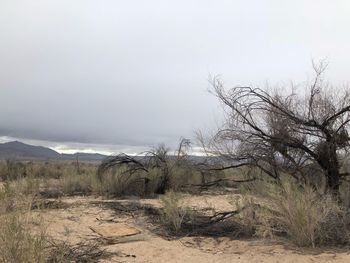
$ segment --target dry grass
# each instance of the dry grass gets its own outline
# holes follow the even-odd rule
[[[50,240],[48,248],[49,253],[46,259],[46,263],[59,263],[72,262],[89,263],[93,263],[98,262],[102,259],[107,259],[111,254],[105,251],[101,249],[99,244],[93,241],[89,242],[81,242],[75,245],[72,245],[66,242],[62,241],[58,241]]]
[[[257,236],[269,237],[284,236],[298,246],[310,246],[314,247],[320,245],[333,244],[343,244],[349,242],[349,233],[348,223],[350,219],[345,207],[342,206],[328,194],[320,195],[316,189],[306,185],[300,186],[294,182],[284,180],[280,184],[268,182],[263,185],[260,181],[259,190],[255,191],[261,193],[255,198],[255,203],[250,205],[255,208],[255,213],[247,221],[251,220],[250,224],[255,226]],[[254,191],[251,191],[249,195],[254,195]]]
[[[168,191],[166,194],[160,197],[160,200],[163,207],[161,218],[162,223],[170,229],[176,233],[180,231],[183,224],[187,216],[188,217],[189,217],[191,213],[189,208],[185,206],[180,194],[173,191]]]
[[[16,263],[21,262],[25,263],[28,262],[45,262],[46,255],[45,251],[46,243],[46,237],[45,232],[33,233],[32,223],[24,213],[17,211],[1,216],[0,235],[0,262],[11,262]]]
[[[40,203],[39,194],[39,182],[37,178],[27,177],[15,180],[6,181],[0,189],[0,262],[7,263],[34,263],[53,262],[57,263],[70,262],[98,262],[98,260],[107,256],[107,253],[99,248],[98,244],[94,243],[81,243],[73,246],[63,242],[54,241],[47,235],[45,224],[41,218],[38,210],[40,206],[35,205],[36,213],[37,216],[33,216],[32,211],[33,204]]]
[[[18,185],[14,183],[5,185],[0,191],[0,262],[9,262],[13,263],[24,262],[45,262],[46,253],[45,255],[46,236],[44,227],[35,232],[33,230],[33,221],[30,215],[31,204],[34,198],[35,187],[30,183],[26,184],[22,180]]]
[[[37,251],[41,250],[41,236],[35,235],[30,231],[32,227],[28,216],[32,203],[40,203],[39,196],[49,196],[50,191],[59,192],[63,195],[84,195],[95,194],[105,196],[111,196],[132,195],[137,196],[148,195],[154,195],[154,191],[157,187],[157,180],[160,176],[160,170],[155,169],[149,172],[149,183],[146,187],[143,179],[145,174],[135,174],[131,177],[120,169],[110,171],[99,181],[96,175],[97,164],[82,163],[78,170],[74,163],[27,163],[25,166],[26,176],[16,176],[15,171],[23,172],[22,165],[17,166],[13,163],[0,163],[0,173],[5,173],[11,170],[11,176],[1,176],[6,179],[0,191],[0,226],[2,242],[9,242],[0,247],[6,247],[6,251],[20,254],[24,251],[33,255],[27,258],[34,258]],[[279,184],[272,181],[259,181],[251,184],[241,200],[235,203],[235,209],[241,210],[240,214],[229,220],[234,220],[239,229],[235,229],[237,236],[284,237],[299,246],[316,246],[332,244],[348,244],[350,235],[350,206],[348,201],[350,194],[350,186],[346,183],[342,184],[341,192],[344,202],[341,204],[333,200],[329,194],[321,195],[318,190],[308,186],[301,186],[292,181],[284,180]],[[195,183],[201,181],[201,176],[192,170],[174,169],[171,183],[172,189],[159,198],[163,207],[161,218],[161,223],[174,233],[181,232],[185,227],[196,221],[199,215],[184,204],[181,194],[173,191],[181,191],[181,184]],[[17,252],[7,246],[14,246],[19,238],[23,243]],[[224,177],[230,177],[227,173]]]
[[[76,195],[83,195],[96,194],[109,197],[124,196],[132,195],[135,196],[154,196],[161,182],[162,174],[162,170],[157,168],[150,169],[148,174],[142,171],[132,174],[127,173],[123,167],[114,168],[106,172],[100,181],[97,174],[98,163],[81,162],[78,167],[76,162],[63,161],[41,162],[10,161],[0,162],[0,181],[21,181],[26,183],[30,181],[24,179],[31,178],[30,182],[40,185],[40,191],[43,196]],[[183,185],[200,183],[200,174],[190,169],[186,169],[179,167],[174,167],[169,181],[170,189],[179,191]]]

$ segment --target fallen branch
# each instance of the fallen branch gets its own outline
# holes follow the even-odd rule
[[[256,178],[245,179],[239,180],[224,178],[223,179],[219,179],[214,181],[212,181],[202,184],[195,184],[183,185],[186,187],[198,187],[206,189],[210,187],[219,185],[221,183],[226,182],[239,183],[243,183],[252,182],[256,180]]]

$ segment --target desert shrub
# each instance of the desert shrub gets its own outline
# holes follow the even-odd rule
[[[10,160],[6,160],[6,162],[2,162],[1,165],[0,175],[0,179],[4,181],[5,180],[14,180],[25,177],[27,174],[26,165],[23,163],[18,161]]]
[[[5,162],[0,160],[0,181],[5,181],[7,176],[7,170]]]
[[[9,181],[5,182],[3,186],[0,190],[0,214],[6,213],[19,210],[27,210],[33,200],[36,196],[38,191],[38,183],[31,179],[26,178],[21,180],[13,181],[9,182]]]
[[[180,141],[178,149],[175,151],[174,155],[169,154],[170,149],[163,144],[160,145],[156,148],[142,153],[138,156],[130,156],[124,153],[106,158],[99,166],[97,170],[98,178],[102,183],[106,176],[109,181],[112,173],[119,172],[116,178],[119,185],[126,185],[127,189],[136,187],[136,192],[130,193],[134,195],[145,194],[163,194],[169,190],[175,190],[179,189],[181,185],[186,183],[193,174],[193,163],[188,154],[188,151],[190,147],[190,140],[182,138]],[[124,186],[122,189],[126,189]]]
[[[129,173],[126,167],[120,166],[122,167],[116,167],[106,172],[103,177],[98,180],[99,184],[99,193],[103,195],[112,196],[118,196],[129,195],[142,196],[147,194],[154,187],[153,183],[142,171],[135,173]]]
[[[80,162],[78,167],[76,162],[62,161],[52,161],[48,162],[38,161],[23,162],[11,160],[9,160],[5,162],[0,162],[0,179],[5,180],[7,179],[12,180],[29,176],[34,178],[53,179],[59,179],[65,175],[74,174],[96,174],[97,164],[94,163]]]
[[[172,170],[172,175],[170,181],[170,189],[174,191],[180,191],[185,185],[200,184],[202,179],[201,177],[201,173],[198,171],[189,166],[185,167],[179,166],[175,166]]]
[[[101,187],[96,177],[96,165],[92,163],[80,163],[80,169],[78,170],[75,163],[69,162],[56,162],[48,163],[38,162],[36,163],[31,163],[28,167],[28,171],[30,171],[30,177],[36,178],[40,183],[40,195],[46,197],[58,197],[64,195],[84,195],[101,192]]]
[[[62,170],[56,166],[45,164],[47,165],[41,164],[43,165],[37,165],[32,168],[32,174],[35,176],[33,177],[46,178],[46,179],[51,178],[58,179],[62,177],[63,173],[63,170]]]
[[[16,198],[16,192],[12,190],[12,189],[9,182],[6,182],[0,190],[0,215],[1,215],[14,210],[19,204],[18,195]]]
[[[350,182],[344,180],[340,187],[340,198],[342,202],[342,204],[346,209],[350,210]]]
[[[150,168],[146,171],[140,170],[136,172],[131,172],[127,166],[118,166],[104,172],[103,176],[99,178],[100,184],[100,188],[98,192],[101,194],[111,196],[131,195],[140,196],[152,196],[159,194],[159,190],[165,182],[167,186],[166,188],[173,191],[180,191],[184,185],[200,183],[201,178],[199,172],[192,170],[193,169],[174,166],[169,169],[167,179],[164,178],[164,171],[158,167],[154,167]]]
[[[336,244],[348,242],[349,238],[346,226],[347,215],[343,208],[328,194],[322,195],[315,189],[307,185],[302,186],[290,181],[282,181],[280,184],[276,183],[267,183],[265,186],[264,199],[260,201],[258,215],[259,225],[257,231],[258,235],[268,236],[285,235],[295,244],[299,246],[313,246],[327,244]]]
[[[201,176],[199,172],[189,167],[182,167],[175,164],[171,160],[167,162],[168,169],[160,167],[151,167],[147,168],[147,171],[141,169],[136,171],[132,170],[126,165],[122,165],[111,168],[105,171],[104,172],[103,176],[99,177],[102,189],[101,193],[106,193],[111,196],[129,195],[144,196],[153,196],[158,194],[162,194],[162,190],[164,187],[169,190],[176,191],[182,190],[183,186],[191,184],[199,184],[201,181]]]
[[[12,185],[8,181],[0,192],[0,262],[13,263],[22,262],[26,263],[45,262],[45,252],[46,238],[45,231],[41,229],[35,233],[32,228],[32,224],[29,212],[31,207],[32,197],[24,194],[20,189],[16,188],[17,185]]]
[[[96,187],[94,186],[94,182],[95,176],[91,175],[81,174],[82,175],[76,174],[65,174],[60,180],[60,188],[63,193],[67,195],[81,195],[81,194],[85,195],[91,193]]]
[[[17,189],[16,190],[16,191],[25,196],[35,198],[36,196],[39,192],[40,186],[40,182],[38,179],[31,177],[28,177],[12,182],[12,187]]]
[[[108,171],[101,180],[96,173],[96,165],[92,164],[81,164],[79,172],[73,164],[67,162],[67,167],[61,167],[60,170],[62,174],[58,180],[51,177],[47,177],[41,178],[41,195],[46,196],[69,195],[75,195],[100,194],[106,196],[137,195],[144,195],[146,191],[145,176],[141,173],[136,173],[131,175],[125,171],[122,167],[115,168]],[[49,167],[54,167],[53,165]]]
[[[236,225],[235,232],[237,233],[233,233],[237,236],[241,236],[250,237],[255,235],[257,228],[259,224],[258,219],[256,215],[256,205],[252,197],[248,196],[241,196],[240,198],[236,199],[232,199],[230,203],[234,206],[235,210],[240,211],[240,212],[237,217],[234,218]]]
[[[0,228],[0,262],[8,262],[15,263],[22,262],[24,263],[45,262],[45,255],[46,237],[45,233],[32,233],[31,225],[25,215],[21,214],[17,211],[4,215],[2,215],[0,221],[1,221]]]
[[[166,194],[160,197],[160,200],[163,207],[161,218],[162,223],[166,226],[171,230],[177,232],[179,232],[186,218],[190,216],[190,209],[184,205],[184,203],[180,195],[180,194],[177,193],[173,191],[168,191]]]
[[[158,186],[160,182],[159,179],[161,176],[161,170],[156,168],[150,168],[152,169],[148,169],[147,175],[146,173],[142,173],[147,179],[147,187],[145,184],[145,194],[147,195],[151,195],[155,193],[156,193]]]

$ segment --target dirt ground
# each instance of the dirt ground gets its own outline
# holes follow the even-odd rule
[[[160,207],[159,199],[142,199],[132,198],[121,200],[109,200],[91,197],[65,197],[58,200],[47,200],[46,209],[34,212],[33,216],[42,217],[48,233],[56,239],[75,244],[82,241],[99,240],[102,248],[111,253],[109,257],[99,262],[167,262],[171,263],[180,262],[201,262],[205,263],[222,262],[281,262],[285,263],[300,262],[350,262],[350,250],[346,248],[308,249],[296,248],[284,242],[251,239],[245,240],[224,236],[185,236],[177,239],[164,237],[157,232],[157,227],[145,214],[140,212],[144,208]],[[201,207],[212,207],[219,211],[228,211],[233,209],[228,195],[209,195],[191,196],[186,197],[186,205]],[[110,234],[107,229],[111,229]]]

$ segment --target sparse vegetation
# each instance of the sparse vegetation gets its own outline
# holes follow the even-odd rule
[[[232,225],[225,231],[232,231],[233,236],[246,236],[284,238],[299,246],[318,246],[349,243],[349,224],[350,220],[348,207],[345,202],[340,202],[334,199],[332,195],[324,193],[313,185],[306,185],[292,180],[287,176],[282,176],[280,182],[269,179],[250,181],[239,191],[244,195],[233,203],[235,208],[232,212],[219,213],[214,210],[208,214],[204,211],[195,211],[184,203],[181,192],[184,188],[178,186],[172,190],[167,191],[165,195],[160,195],[160,200],[162,207],[160,221],[171,233],[202,233],[201,227],[208,232],[212,225],[214,230],[218,222],[227,222],[221,225]],[[59,179],[51,177],[49,172],[47,178],[30,174],[25,177],[20,177],[16,180],[8,179],[3,182],[1,194],[2,228],[2,235],[12,235],[19,238],[24,242],[23,251],[34,253],[31,257],[39,257],[35,253],[41,249],[43,254],[48,251],[43,244],[48,241],[44,235],[37,235],[32,232],[33,227],[28,217],[20,216],[19,211],[30,214],[31,204],[35,203],[36,210],[40,205],[40,198],[44,198],[52,188],[61,191],[63,195],[87,195],[91,194],[109,196],[132,195],[141,196],[145,193],[144,184],[135,184],[136,173],[131,179],[127,177],[125,171],[120,168],[110,169],[100,181],[96,173],[97,167],[89,164],[81,164],[81,169],[84,173],[77,174],[73,164],[70,169],[68,164]],[[241,180],[251,177],[251,171],[231,172],[226,169],[224,178],[235,178],[239,175]],[[194,176],[195,173],[186,174],[184,169],[173,169],[174,174],[181,180],[181,176]],[[349,194],[345,182],[339,193],[345,201]],[[159,170],[149,171],[148,176],[159,177]],[[57,164],[43,164],[46,168],[51,167],[57,169]],[[200,181],[200,173],[198,177],[189,179]],[[222,176],[221,170],[218,176]],[[38,162],[34,165],[39,167]],[[247,177],[241,176],[245,173]],[[28,248],[32,243],[33,247]],[[123,178],[128,181],[123,182]],[[13,253],[22,253],[18,251]]]
[[[12,183],[6,183],[0,191],[0,262],[12,262],[10,263],[25,262],[31,263],[38,262],[45,262],[45,255],[46,237],[44,229],[40,229],[35,233],[33,230],[33,226],[30,215],[31,206],[35,194],[31,184],[30,183],[26,184],[22,182],[17,184],[12,182]]]
[[[180,230],[185,219],[190,216],[191,212],[190,208],[186,207],[182,199],[181,198],[180,194],[172,191],[168,191],[167,193],[160,198],[161,203],[163,208],[161,218],[163,224],[164,224],[172,230],[176,232],[180,231]]]
[[[0,185],[0,262],[9,263],[29,263],[52,262],[59,263],[75,261],[78,262],[98,262],[99,259],[104,258],[109,254],[101,250],[96,242],[85,242],[74,245],[54,240],[48,235],[46,230],[47,226],[38,213],[38,209],[42,207],[39,194],[41,176],[33,178],[31,174],[26,177],[16,177],[17,179],[6,177],[6,181]],[[83,183],[78,188],[76,181],[72,182],[68,180],[78,180],[82,178],[73,176],[66,179],[63,174],[62,179],[62,185],[67,194],[77,194],[76,191],[81,194]],[[34,207],[36,210],[36,216],[31,212]],[[26,167],[23,163],[20,167]],[[49,164],[43,164],[46,168]],[[15,161],[11,164],[16,166]],[[65,186],[69,189],[64,188]]]
[[[264,237],[285,237],[298,246],[311,246],[343,244],[349,243],[350,232],[349,223],[350,221],[349,212],[346,207],[333,198],[332,194],[322,194],[316,189],[309,185],[299,185],[288,178],[284,177],[282,181],[278,183],[271,181],[260,182],[256,185],[250,186],[248,191],[245,191],[245,198],[250,201],[248,207],[254,208],[254,214],[250,213],[248,217],[244,217],[244,221],[247,222],[254,227],[253,235]]]
[[[27,263],[41,262],[45,262],[46,252],[45,254],[46,242],[46,236],[44,232],[37,233],[33,233],[33,227],[26,214],[22,214],[24,211],[16,211],[1,216],[0,223],[0,262],[10,262],[14,263],[21,262]]]
[[[187,184],[194,181],[198,175],[199,169],[193,169],[194,165],[189,158],[188,153],[190,146],[190,140],[182,139],[177,150],[173,155],[169,154],[169,149],[162,144],[158,148],[140,154],[140,156],[134,157],[122,154],[109,158],[102,162],[97,171],[98,177],[102,184],[105,179],[110,180],[112,176],[117,185],[113,188],[118,190],[118,184],[120,189],[116,193],[128,193],[132,192],[139,195],[160,194],[165,194],[166,191],[171,190],[178,189]]]

